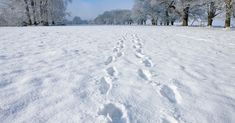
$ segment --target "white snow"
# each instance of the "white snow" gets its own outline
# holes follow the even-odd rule
[[[85,26],[77,27],[73,27],[18,27],[0,28],[0,123],[35,123],[39,122],[58,123],[71,122],[82,123],[103,123],[107,122],[114,123],[235,123],[235,30],[227,31],[217,28],[165,27],[139,26]]]

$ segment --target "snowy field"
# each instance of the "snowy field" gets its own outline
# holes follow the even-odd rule
[[[226,31],[222,29],[181,27],[173,27],[103,26],[82,26],[80,27],[54,27],[0,28],[0,123],[7,123],[103,123],[107,122],[112,123],[235,123],[235,31]]]

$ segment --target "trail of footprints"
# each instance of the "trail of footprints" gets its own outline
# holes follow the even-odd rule
[[[134,52],[136,57],[141,60],[141,63],[146,67],[143,69],[138,69],[138,71],[137,72],[140,77],[145,80],[151,82],[152,78],[152,73],[151,73],[149,68],[152,68],[154,65],[150,57],[147,57],[143,50],[143,42],[141,42],[141,40],[136,36],[138,35],[133,35],[132,41]]]
[[[103,63],[108,67],[105,70],[106,76],[102,77],[100,80],[100,89],[99,89],[101,93],[101,94],[108,95],[111,90],[113,86],[113,81],[117,79],[118,74],[119,74],[117,69],[116,67],[111,65],[113,63],[117,61],[120,57],[124,55],[123,48],[124,50],[124,42],[125,38],[124,37],[118,41],[116,47],[113,48],[113,55],[108,57],[106,61]]]
[[[133,35],[132,42],[134,51],[136,58],[140,59],[142,65],[143,63],[144,67],[137,70],[137,73],[140,78],[146,81],[150,84],[155,87],[158,87],[159,93],[159,94],[170,102],[173,106],[181,103],[181,96],[179,92],[177,91],[177,87],[174,85],[169,85],[158,83],[153,80],[153,76],[151,70],[154,66],[154,64],[151,59],[151,57],[149,57],[144,53],[143,48],[143,43],[137,35]],[[106,76],[102,77],[101,76],[99,90],[102,95],[107,96],[109,95],[113,87],[114,87],[113,82],[118,79],[118,75],[119,73],[116,67],[111,64],[115,62],[121,57],[125,54],[124,53],[123,51],[125,46],[123,42],[127,39],[123,36],[122,39],[121,39],[117,42],[116,47],[113,48],[113,55],[108,57],[106,61],[104,63],[107,67],[105,70]],[[113,103],[109,102],[109,103],[103,105],[98,112],[99,117],[100,116],[104,116],[108,123],[128,123],[130,122],[127,114],[127,111],[124,105],[119,103]],[[176,123],[181,120],[180,115],[177,108],[175,108],[171,117],[168,113],[162,113],[161,120],[162,123]]]
[[[175,105],[181,103],[181,100],[182,98],[180,94],[177,89],[177,87],[172,84],[173,85],[167,85],[155,82],[153,79],[152,74],[150,70],[150,68],[154,67],[154,63],[152,61],[150,57],[146,56],[146,55],[143,50],[143,43],[137,35],[133,35],[132,42],[134,51],[136,58],[140,59],[142,64],[144,65],[144,68],[142,69],[138,69],[137,74],[138,72],[139,77],[146,81],[153,86],[159,87],[159,94],[163,97],[167,99],[173,105]],[[172,122],[177,123],[180,118],[178,113],[176,110],[178,109],[175,109],[174,113],[178,116],[170,117],[169,115],[165,114],[164,113],[161,119],[161,122],[165,123],[166,122]]]
[[[124,53],[123,51],[125,46],[124,43],[125,37],[121,37],[123,38],[121,39],[117,42],[116,47],[113,48],[113,55],[108,57],[107,59],[104,63],[107,67],[105,70],[105,72],[106,76],[102,77],[101,76],[99,90],[102,95],[108,96],[112,89],[114,87],[113,82],[118,79],[118,75],[119,73],[116,67],[111,65],[113,64],[112,63],[116,62],[118,59],[124,55]],[[129,123],[129,120],[126,109],[124,105],[119,103],[113,103],[109,102],[109,103],[103,105],[98,112],[98,115],[101,116],[105,117],[105,118],[108,123]]]

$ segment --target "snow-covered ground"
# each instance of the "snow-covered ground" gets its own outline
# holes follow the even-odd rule
[[[0,28],[0,123],[43,123],[47,122],[52,123],[73,123],[103,123],[107,122],[116,123],[235,123],[235,31],[226,31],[222,29],[181,27],[117,26],[86,26],[82,27],[39,27],[17,28]]]

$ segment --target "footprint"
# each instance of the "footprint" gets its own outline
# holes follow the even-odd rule
[[[107,96],[112,88],[112,82],[111,78],[107,77],[102,77],[100,81],[100,85],[99,89],[101,93],[102,94],[106,94]]]
[[[144,45],[140,42],[138,42],[137,45],[141,47]]]
[[[121,44],[120,47],[122,49],[125,47],[124,44]]]
[[[114,54],[116,52],[118,52],[121,50],[119,48],[115,47],[113,50]]]
[[[137,48],[134,44],[133,47],[134,49],[138,49]]]
[[[161,118],[160,123],[178,123],[178,122],[175,118],[168,115],[164,114],[165,115],[161,117],[163,118]]]
[[[143,54],[143,50],[141,49],[137,49],[136,52],[141,53]]]
[[[141,58],[145,57],[144,54],[140,53],[135,53],[135,55],[137,58]]]
[[[113,76],[117,76],[118,74],[118,72],[116,68],[114,67],[110,67],[106,69],[107,74],[113,77]]]
[[[151,71],[140,69],[138,71],[139,76],[145,80],[150,81],[152,77],[152,74],[149,72]]]
[[[150,81],[149,85],[150,84],[153,86],[160,86],[161,84],[161,83],[154,81]]]
[[[109,104],[104,105],[98,113],[98,115],[102,115],[107,119],[108,123],[129,123],[129,120],[126,109],[125,108],[123,105],[119,104],[107,103]]]
[[[117,55],[117,57],[120,57],[124,55],[124,53],[122,52],[118,52]]]
[[[115,57],[112,56],[108,57],[109,58],[105,61],[105,65],[109,65],[111,63],[115,60]]]
[[[164,85],[163,85],[160,90],[161,95],[167,98],[170,102],[175,103],[181,103],[182,96],[181,98],[181,96],[177,90],[177,87],[173,86],[169,86],[171,87]]]
[[[146,67],[153,67],[153,62],[149,59],[147,58],[142,61]]]

